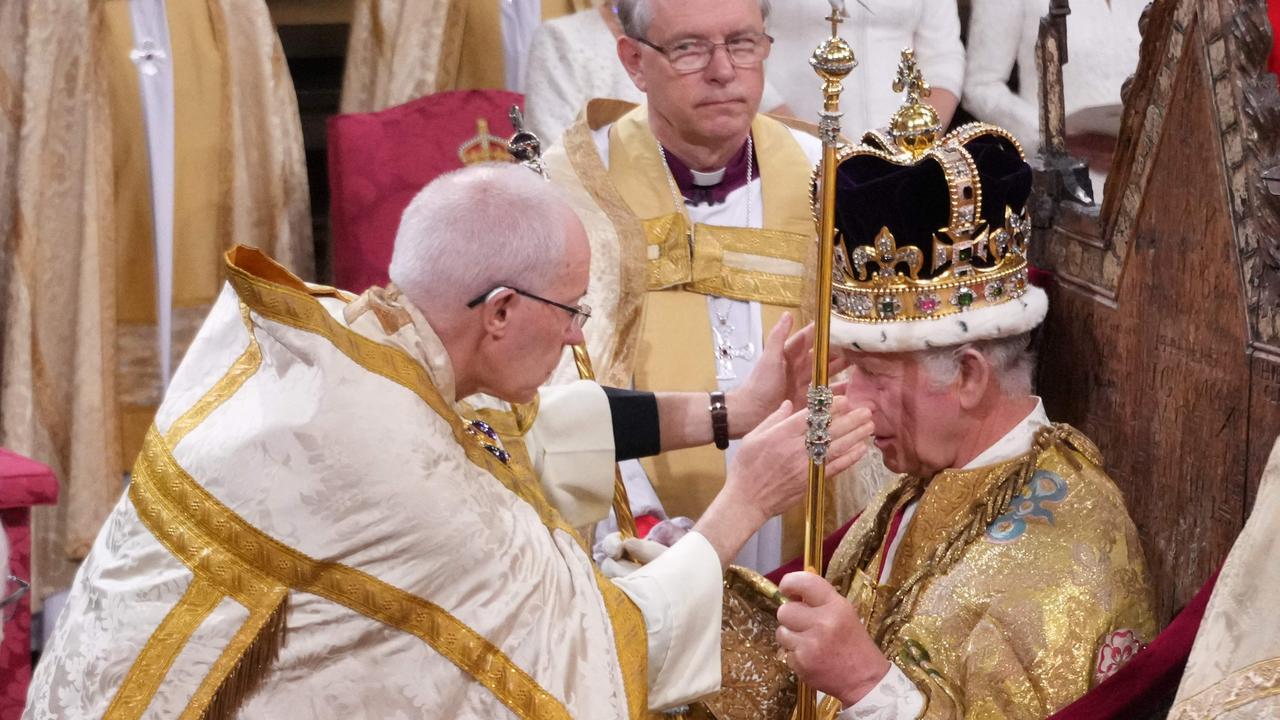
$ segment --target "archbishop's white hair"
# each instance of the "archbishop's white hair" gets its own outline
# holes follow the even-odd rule
[[[964,349],[972,349],[983,355],[993,369],[993,373],[1003,393],[1008,396],[1030,395],[1033,389],[1033,374],[1035,358],[1031,345],[1031,333],[1027,332],[1008,337],[975,341],[957,346],[919,351],[920,364],[924,366],[934,387],[940,389],[954,382],[960,370],[959,356]]]
[[[653,12],[650,0],[617,0],[617,13],[619,22],[626,36],[633,38],[642,38],[647,39],[647,34],[653,18]],[[757,0],[759,5],[763,20],[767,21],[770,13],[771,0]]]
[[[576,217],[554,187],[530,169],[511,163],[490,163],[457,170],[437,178],[418,193],[403,213],[396,237],[389,272],[390,279],[418,308],[446,308],[459,310],[473,298],[501,285],[538,293],[554,282],[564,259],[567,224]]]

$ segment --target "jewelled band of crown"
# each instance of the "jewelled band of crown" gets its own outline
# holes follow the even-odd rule
[[[808,454],[814,463],[821,464],[825,462],[831,440],[829,429],[831,418],[830,411],[834,401],[834,395],[828,386],[823,385],[811,387],[808,391],[807,396],[808,417],[805,441]]]

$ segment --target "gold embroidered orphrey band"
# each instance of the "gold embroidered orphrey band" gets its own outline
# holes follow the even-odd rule
[[[1260,661],[1232,672],[1218,682],[1175,705],[1170,711],[1169,720],[1211,720],[1229,712],[1280,694],[1280,657]]]
[[[269,629],[273,615],[282,618],[288,590],[312,593],[423,640],[490,690],[521,718],[570,718],[565,708],[495,646],[438,606],[346,565],[318,561],[283,545],[253,527],[210,495],[179,466],[153,427],[136,466],[129,494],[143,522],[195,575],[192,586],[157,629],[139,656],[107,713],[107,718],[136,718],[146,709],[170,664],[215,605],[227,596],[244,605],[251,613],[245,627],[232,639],[182,717],[213,717],[212,703],[255,641]],[[245,671],[264,671],[271,658]]]
[[[343,564],[317,561],[272,539],[218,501],[185,471],[173,456],[172,446],[239,388],[262,364],[248,311],[324,337],[358,364],[413,391],[450,424],[471,461],[485,469],[537,510],[550,531],[567,527],[541,495],[527,468],[509,468],[472,443],[465,442],[463,423],[434,388],[423,367],[402,352],[359,335],[334,320],[305,285],[255,251],[238,248],[228,252],[228,272],[240,299],[251,342],[226,375],[181,417],[165,439],[153,425],[136,464],[129,494],[145,526],[194,573],[190,587],[153,633],[123,681],[104,718],[139,718],[153,699],[167,671],[196,630],[220,602],[228,597],[249,610],[249,617],[223,651],[187,705],[181,719],[230,717],[275,657],[283,638],[288,591],[309,592],[421,639],[489,690],[520,718],[569,719],[567,709],[497,647],[437,605]],[[641,613],[618,588],[596,575],[612,625],[631,717],[647,717],[646,637]]]

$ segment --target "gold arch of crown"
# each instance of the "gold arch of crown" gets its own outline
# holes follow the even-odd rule
[[[980,136],[995,135],[1010,141],[1022,156],[1021,144],[1006,130],[986,123],[970,123],[956,129],[920,154],[897,149],[892,129],[885,128],[866,132],[861,145],[844,147],[838,156],[838,164],[854,156],[873,156],[899,166],[912,166],[928,158],[940,164],[950,193],[949,224],[932,235],[934,265],[930,272],[943,271],[932,278],[919,279],[924,259],[919,247],[899,245],[888,228],[882,228],[871,245],[862,245],[845,252],[838,242],[834,267],[832,310],[837,316],[855,323],[877,323],[933,319],[1009,302],[1025,293],[1028,285],[1026,250],[1030,235],[1030,221],[1025,209],[1016,212],[1006,206],[1002,225],[995,226],[979,216],[983,194],[975,162],[963,145]],[[988,269],[973,266],[975,258],[994,262]],[[818,179],[816,170],[811,185],[816,190]]]

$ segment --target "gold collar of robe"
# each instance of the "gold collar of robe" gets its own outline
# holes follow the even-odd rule
[[[549,532],[558,529],[574,534],[544,496],[519,436],[502,435],[512,459],[508,465],[499,461],[466,432],[466,422],[438,392],[424,366],[403,351],[357,334],[333,318],[316,298],[335,292],[309,287],[258,252],[240,247],[227,252],[228,279],[238,294],[251,343],[223,377],[176,421],[163,437],[153,425],[136,464],[128,494],[142,522],[194,575],[188,590],[152,634],[121,683],[104,718],[140,718],[159,689],[166,671],[213,609],[226,598],[247,607],[249,616],[222,652],[190,700],[181,719],[233,717],[258,677],[267,672],[283,640],[289,591],[313,593],[422,640],[491,692],[519,718],[569,719],[565,706],[488,640],[441,607],[340,562],[320,562],[278,542],[220,502],[183,469],[171,452],[181,439],[238,390],[262,366],[262,350],[254,335],[249,312],[323,337],[354,362],[414,392],[449,425],[470,462],[488,472],[536,510]],[[653,718],[647,708],[647,634],[639,608],[596,570],[596,578],[612,627],[630,718]]]
[[[796,308],[804,301],[804,271],[814,243],[814,224],[808,202],[798,202],[810,182],[811,163],[785,125],[764,115],[757,115],[751,125],[764,201],[763,228],[732,227],[696,224],[691,228],[683,208],[674,207],[668,170],[649,125],[646,107],[638,107],[620,117],[609,130],[609,177],[634,214],[644,222],[648,290],[683,289],[698,293]]]

